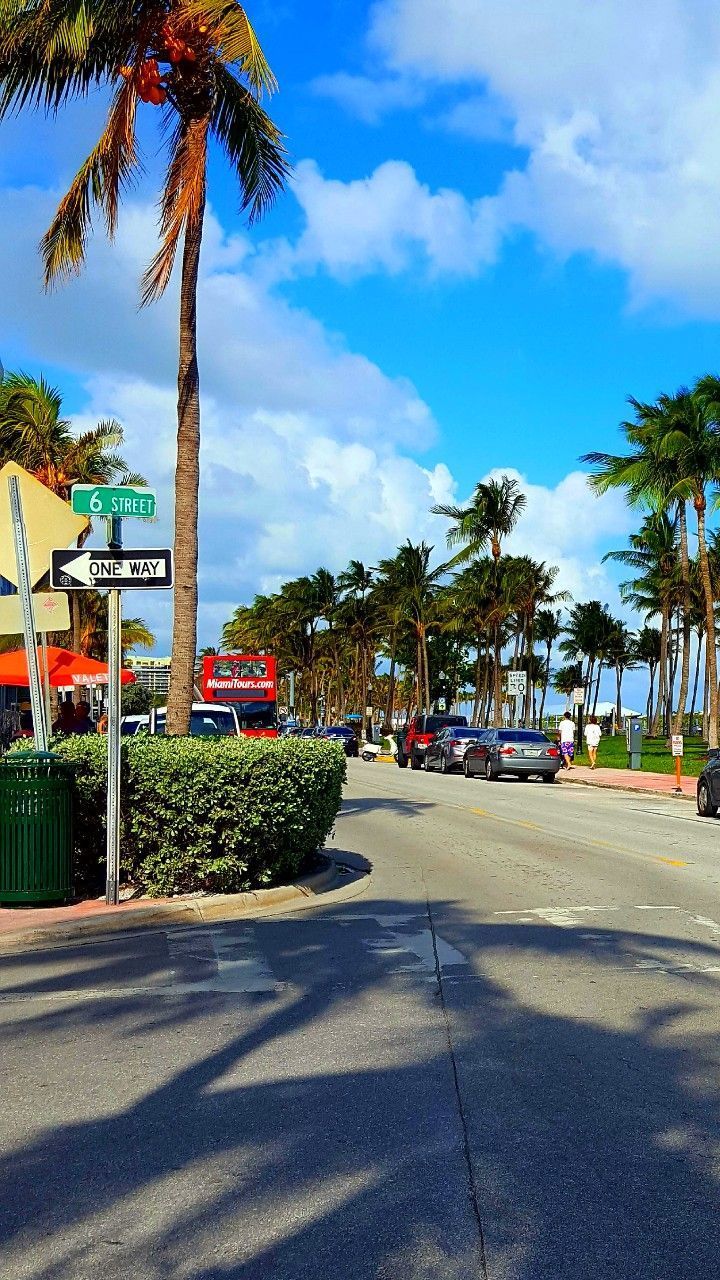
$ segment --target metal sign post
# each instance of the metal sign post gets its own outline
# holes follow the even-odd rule
[[[35,746],[38,752],[48,752],[48,726],[42,699],[31,588],[28,549],[19,485],[17,476],[9,475],[8,483],[20,598],[22,612]]]
[[[106,889],[106,905],[117,905],[119,897],[120,844],[121,694],[121,641],[122,613],[121,590],[113,589],[108,592],[108,734],[107,841]],[[122,519],[114,517],[108,523],[108,545],[114,550],[122,546]]]
[[[672,755],[674,759],[676,784],[675,791],[676,794],[682,794],[682,786],[681,782],[682,770],[682,759],[684,755],[684,738],[682,734],[673,734],[671,737],[671,745]]]

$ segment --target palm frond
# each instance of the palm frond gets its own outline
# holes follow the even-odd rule
[[[161,247],[143,277],[141,302],[144,306],[161,296],[170,279],[178,246],[185,228],[195,226],[202,216],[206,186],[208,124],[204,118],[186,124],[181,121],[175,131],[171,145],[171,155],[165,187],[161,199]]]
[[[256,93],[273,93],[277,88],[277,82],[269,66],[245,10],[234,0],[184,0],[181,13],[199,26],[207,28],[207,36],[220,58],[230,64],[236,65]]]
[[[248,211],[251,225],[271,206],[290,173],[280,132],[252,94],[235,76],[230,69],[217,64],[215,97],[211,121],[212,133],[227,155],[237,174],[242,191],[241,208]]]
[[[84,258],[91,225],[91,213],[93,204],[103,207],[109,235],[114,235],[120,193],[129,183],[138,162],[135,140],[136,89],[132,80],[121,84],[111,108],[107,125],[95,147],[83,164],[62,201],[41,243],[46,286],[58,278],[66,278],[79,269]]]

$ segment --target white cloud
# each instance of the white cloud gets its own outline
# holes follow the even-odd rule
[[[628,271],[635,299],[669,298],[701,313],[719,314],[720,242],[716,233],[720,211],[720,136],[714,125],[720,111],[720,11],[705,0],[647,0],[631,6],[624,0],[543,0],[388,0],[379,0],[373,11],[370,41],[390,74],[432,85],[454,86],[468,99],[455,107],[449,123],[469,128],[479,88],[513,121],[514,142],[530,151],[527,165],[507,174],[497,193],[496,218],[506,231],[520,225],[533,231],[557,253],[592,252]]]
[[[445,522],[428,514],[435,503],[454,501],[455,481],[443,462],[427,467],[411,455],[432,441],[436,427],[429,409],[408,381],[389,377],[306,312],[288,304],[266,278],[245,237],[228,239],[211,213],[203,258],[199,312],[203,419],[201,511],[200,643],[214,642],[236,603],[323,563],[336,572],[353,556],[372,564],[407,538],[434,543],[438,558],[444,556]],[[137,277],[152,251],[155,236],[154,215],[147,206],[128,205],[115,247],[95,239],[85,274],[49,297],[41,293],[35,248],[53,202],[53,193],[35,189],[5,193],[0,205],[0,238],[4,287],[0,300],[0,326],[16,347],[24,344],[38,363],[47,362],[78,375],[88,397],[77,425],[90,425],[102,417],[115,416],[125,425],[127,458],[159,489],[159,521],[127,531],[136,545],[171,545],[175,442],[176,288],[156,307],[137,312]],[[614,499],[593,500],[577,472],[551,490],[523,481],[529,508],[511,546],[561,565],[562,585],[575,595],[600,594],[606,580],[598,562],[603,539],[623,533],[628,519]],[[159,648],[167,648],[170,626],[170,596],[145,592],[131,604],[158,633]],[[402,254],[406,223],[398,216],[395,252]],[[426,242],[437,261],[443,256],[428,230]],[[342,262],[360,262],[359,250],[348,251]],[[399,183],[415,190],[406,166]]]
[[[227,239],[210,213],[203,255],[199,315],[203,418],[203,476],[201,498],[201,634],[205,642],[216,640],[220,624],[242,598],[323,564],[336,571],[358,554],[371,563],[407,537],[432,539],[439,522],[428,512],[434,502],[452,499],[452,477],[442,463],[426,469],[406,452],[408,446],[419,451],[433,440],[436,429],[431,412],[407,379],[389,377],[305,311],[291,306],[248,268],[254,264],[245,237]],[[77,424],[85,427],[106,416],[116,416],[126,428],[126,456],[160,491],[160,520],[131,530],[136,544],[167,545],[172,541],[172,494],[175,448],[176,288],[157,307],[137,311],[137,279],[155,243],[155,218],[151,208],[131,204],[125,209],[117,242],[110,247],[100,235],[93,243],[86,272],[49,296],[41,292],[36,246],[53,204],[53,193],[36,189],[5,192],[0,207],[0,238],[4,287],[0,299],[0,325],[15,347],[24,344],[37,360],[65,368],[79,376],[89,397]],[[146,592],[132,607],[146,614],[166,647],[170,622],[169,597]]]
[[[442,189],[434,193],[418,180],[411,166],[403,161],[388,161],[378,166],[370,176],[346,183],[325,178],[313,161],[304,161],[298,166],[295,193],[306,217],[306,225],[292,257],[293,265],[307,268],[319,265],[338,277],[350,277],[362,272],[384,270],[394,275],[421,261],[431,274],[473,275],[496,257],[498,239],[494,199],[466,200],[460,192]]]
[[[384,78],[376,79],[344,72],[318,76],[311,83],[311,90],[319,96],[333,100],[350,114],[370,125],[377,125],[388,112],[402,109],[406,110],[419,106],[424,99],[425,93],[421,85],[415,80],[400,78]]]

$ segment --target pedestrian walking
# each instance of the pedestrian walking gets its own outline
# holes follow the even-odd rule
[[[573,769],[574,752],[575,724],[568,711],[566,711],[559,727],[560,748],[563,759],[564,768]]]
[[[585,737],[590,763],[590,768],[594,770],[596,768],[597,752],[602,733],[601,728],[595,716],[591,716],[585,728]]]

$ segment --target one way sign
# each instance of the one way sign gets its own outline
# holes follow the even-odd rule
[[[173,584],[173,558],[171,549],[151,549],[147,550],[127,549],[118,550],[101,549],[81,552],[75,550],[53,550],[51,556],[51,587],[58,589],[115,589],[120,590],[170,588]]]

